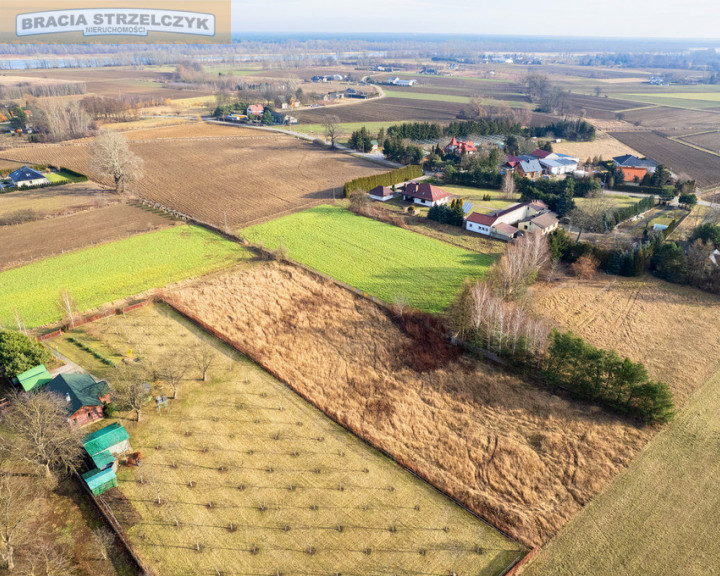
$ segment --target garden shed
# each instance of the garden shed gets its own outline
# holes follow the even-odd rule
[[[118,485],[116,475],[114,470],[109,468],[105,470],[92,469],[81,476],[94,496],[99,496]]]
[[[13,384],[22,386],[23,390],[27,392],[36,388],[43,386],[51,381],[52,377],[44,365],[38,365],[16,376],[13,380]]]

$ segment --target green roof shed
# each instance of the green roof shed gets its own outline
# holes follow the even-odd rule
[[[16,376],[13,380],[13,384],[22,386],[23,390],[27,392],[36,388],[43,386],[51,381],[52,377],[44,365],[39,365]]]
[[[92,457],[94,455],[107,450],[129,439],[129,435],[122,425],[118,423],[113,423],[90,434],[83,439],[83,445],[88,454]]]
[[[91,458],[96,467],[100,470],[103,470],[112,466],[115,462],[115,457],[107,449],[92,456]]]
[[[93,469],[83,474],[82,477],[93,494],[93,495],[98,496],[111,489],[112,488],[117,487],[117,478],[115,472],[110,468],[103,470]]]

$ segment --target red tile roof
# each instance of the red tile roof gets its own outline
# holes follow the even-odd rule
[[[496,219],[497,218],[486,214],[476,213],[472,213],[467,217],[467,221],[485,226],[492,226]]]
[[[544,150],[538,149],[531,153],[532,156],[534,156],[539,159],[543,159],[550,155],[551,153]]]
[[[451,197],[452,195],[435,186],[425,183],[416,183],[412,182],[406,185],[404,192],[405,195],[425,200],[430,200],[434,202],[442,199]]]

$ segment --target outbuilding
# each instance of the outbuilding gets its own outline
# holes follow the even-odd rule
[[[49,383],[52,379],[52,377],[44,365],[38,365],[16,376],[12,381],[14,385],[22,387],[25,392],[41,387]]]
[[[396,197],[397,193],[390,188],[385,186],[379,186],[369,191],[369,195],[371,199],[383,202],[390,200]]]

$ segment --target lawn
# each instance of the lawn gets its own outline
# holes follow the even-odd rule
[[[499,576],[525,550],[339,426],[284,385],[238,353],[198,330],[164,306],[155,306],[87,325],[70,334],[95,350],[113,350],[118,358],[132,350],[142,362],[156,365],[169,353],[189,353],[204,339],[214,348],[216,359],[204,384],[196,367],[187,372],[178,397],[161,415],[148,406],[140,423],[123,414],[120,419],[130,434],[132,447],[145,455],[141,468],[118,468],[119,487],[125,499],[110,497],[109,501],[140,557],[159,574],[175,575],[246,574],[459,574],[471,576]],[[89,356],[64,338],[50,342],[92,371]]]
[[[183,225],[61,255],[0,273],[0,323],[10,326],[15,325],[15,312],[29,329],[61,320],[63,315],[57,304],[61,291],[68,290],[74,299],[78,310],[83,311],[154,288],[219,269],[247,258],[248,252],[238,245],[200,228]]]
[[[413,307],[435,313],[445,311],[459,290],[465,277],[482,278],[494,260],[493,256],[471,252],[414,232],[356,215],[343,208],[324,205],[246,229],[242,232],[247,239],[274,249],[282,242],[290,257],[390,303],[402,297]]]
[[[631,206],[636,204],[642,199],[629,196],[614,194],[605,194],[604,198],[612,201],[613,208],[619,208]],[[589,198],[578,197],[574,198],[577,207],[582,208],[585,204],[589,202]]]
[[[66,177],[59,173],[53,172],[51,172],[43,175],[47,178],[51,183],[62,183],[71,182]]]
[[[364,126],[373,136],[382,128],[386,129],[391,126],[399,123],[395,121],[382,121],[380,122],[361,122],[343,123],[339,124],[338,134],[342,136],[350,136],[352,132],[359,130]],[[311,133],[325,136],[325,127],[321,124],[300,124],[287,126],[287,130],[307,134]]]
[[[385,95],[390,98],[413,99],[456,103],[470,103],[470,97],[447,94],[429,93],[405,91],[400,91],[389,89],[384,89]]]
[[[720,492],[717,488],[720,465],[720,380],[717,376],[699,391],[682,410],[674,422],[654,439],[643,453],[634,460],[627,471],[614,480],[608,490],[589,504],[540,554],[525,572],[525,576],[603,576],[607,575],[700,576],[717,573],[720,562],[720,544],[717,537],[717,519],[720,515]]]
[[[451,194],[461,197],[466,201],[473,203],[473,212],[488,213],[494,210],[501,210],[522,201],[518,194],[514,200],[503,200],[501,191],[493,189],[483,189],[465,186],[453,185],[440,185],[442,189]],[[490,200],[482,200],[485,195],[490,195]]]

